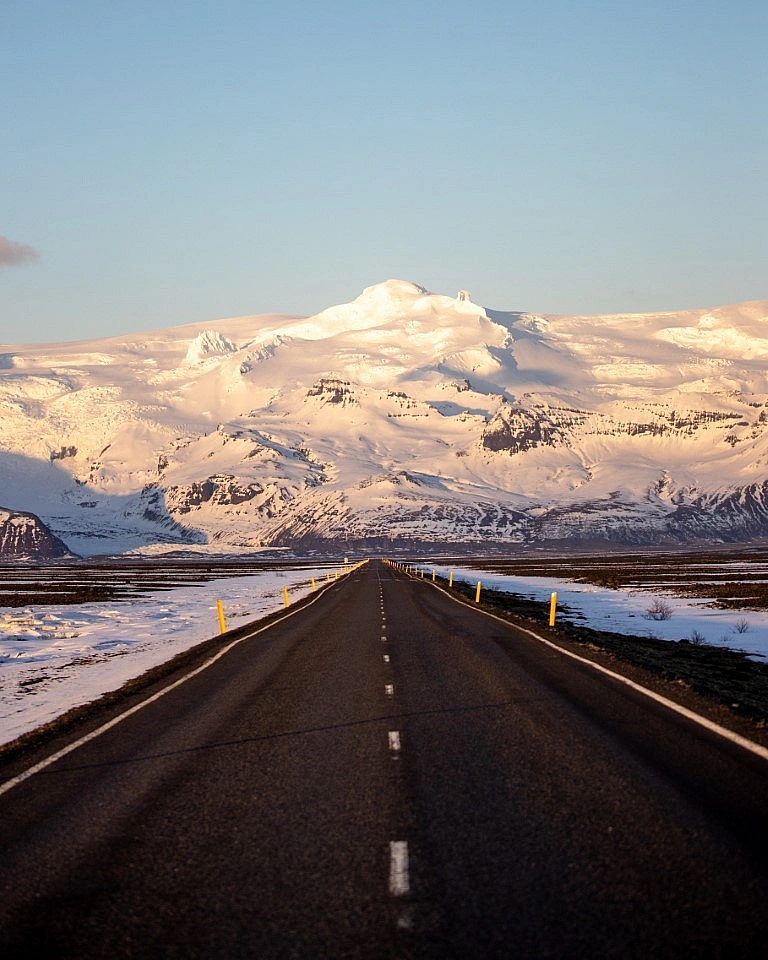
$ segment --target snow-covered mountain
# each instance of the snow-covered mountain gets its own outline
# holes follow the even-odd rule
[[[355,300],[306,318],[266,314],[87,342],[0,347],[0,503],[7,508],[34,512],[78,554],[106,553],[173,543],[219,550],[282,544],[300,549],[330,541],[367,541],[371,547],[414,541],[450,546],[567,540],[637,543],[752,539],[768,535],[768,301],[684,312],[602,316],[558,316],[485,310],[466,297],[436,296],[409,282],[391,280],[368,288]]]

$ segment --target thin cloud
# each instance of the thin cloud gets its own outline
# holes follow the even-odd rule
[[[0,267],[15,266],[19,266],[38,259],[38,252],[32,247],[25,244],[10,240],[6,237],[0,236]]]

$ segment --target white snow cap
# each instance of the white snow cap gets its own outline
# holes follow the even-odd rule
[[[208,357],[235,352],[238,348],[229,339],[217,331],[210,329],[205,329],[198,334],[190,345],[185,358],[185,363],[190,364],[197,363]]]

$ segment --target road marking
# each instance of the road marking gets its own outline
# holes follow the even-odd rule
[[[392,697],[394,694],[394,686],[391,684],[386,684],[385,687],[385,692],[386,696]]]
[[[474,608],[477,612],[507,626],[525,633],[561,654],[585,665],[623,684],[721,737],[768,761],[768,748],[754,742],[635,682],[630,679],[595,662],[570,651],[543,637],[529,629],[504,619],[481,608]],[[432,585],[456,603],[468,606],[439,585]]]
[[[384,654],[383,657],[383,662],[386,663],[390,663],[390,656],[386,654]]]
[[[394,753],[399,753],[401,749],[401,744],[399,731],[388,731],[388,739],[389,749]]]
[[[382,634],[381,636],[381,640],[382,642],[386,642],[387,638],[385,634]]]
[[[390,841],[390,862],[389,891],[392,896],[406,896],[410,891],[408,846],[407,841]]]

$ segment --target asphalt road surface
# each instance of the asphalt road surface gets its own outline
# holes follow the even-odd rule
[[[0,936],[0,957],[89,958],[544,958],[765,957],[768,953],[768,761],[475,609],[382,563],[370,562],[287,618],[242,640],[214,663],[35,774],[17,783],[23,762],[0,764]]]

